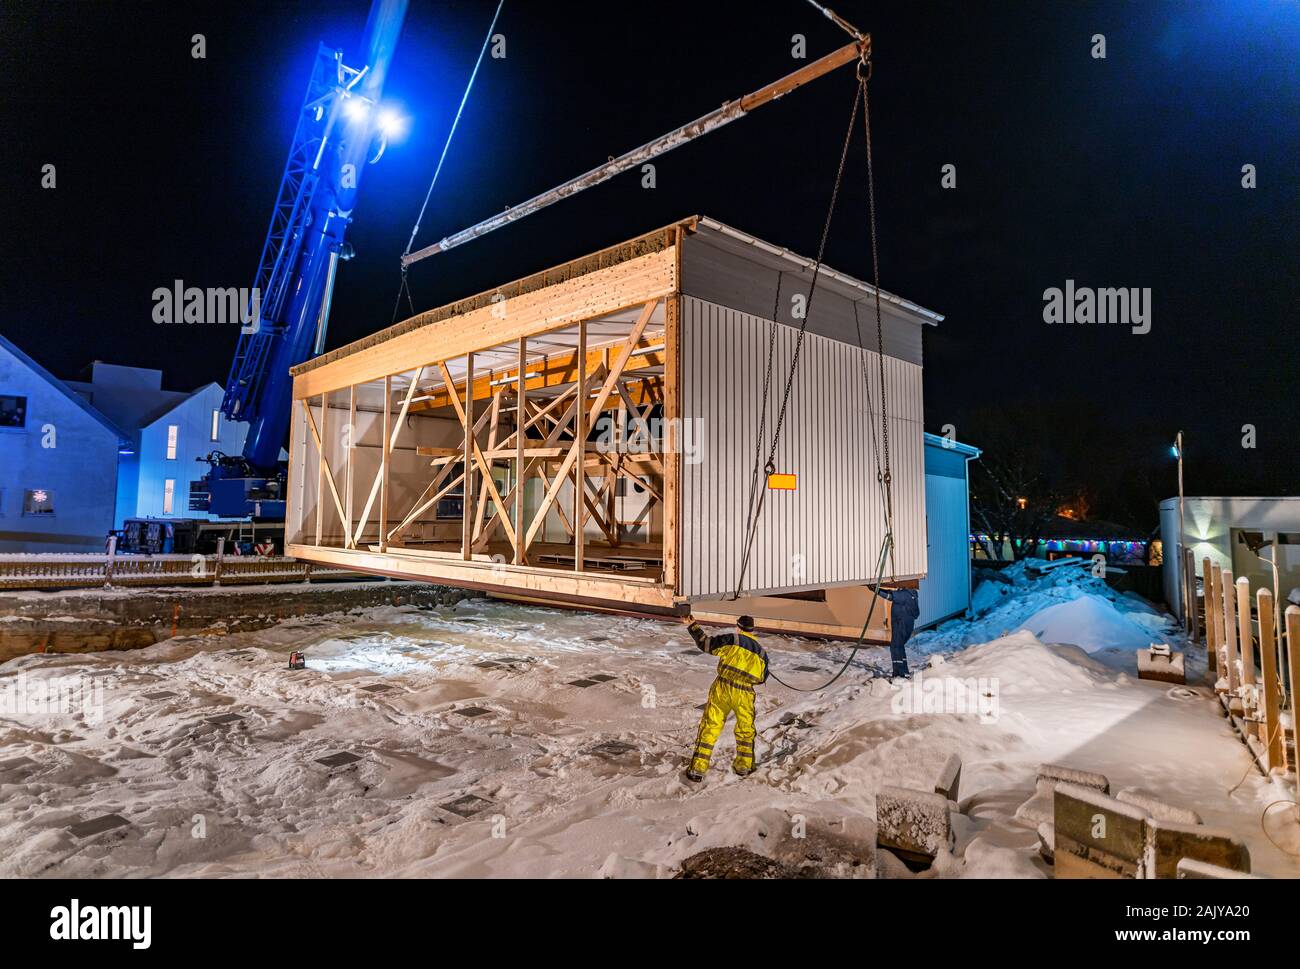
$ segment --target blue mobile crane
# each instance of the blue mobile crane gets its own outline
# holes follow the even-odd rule
[[[323,351],[338,264],[353,255],[344,235],[353,215],[363,170],[382,156],[390,133],[400,120],[381,104],[383,87],[405,16],[408,0],[372,0],[361,50],[365,58],[358,67],[345,64],[342,51],[320,45],[298,119],[228,380],[221,410],[226,419],[250,424],[241,455],[208,454],[209,472],[191,487],[190,510],[265,524],[261,535],[283,530],[286,468],[280,457],[290,421],[292,380],[289,369]]]

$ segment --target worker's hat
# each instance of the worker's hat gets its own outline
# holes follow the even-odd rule
[[[754,628],[754,620],[752,616],[746,615],[741,615],[737,621],[737,627],[741,630],[747,632],[752,632]]]

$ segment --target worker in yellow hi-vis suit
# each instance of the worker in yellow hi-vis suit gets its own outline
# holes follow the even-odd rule
[[[728,715],[734,712],[736,719],[734,729],[736,748],[733,770],[742,777],[754,771],[755,709],[755,685],[766,682],[768,675],[768,657],[753,634],[754,622],[751,616],[740,616],[735,631],[709,637],[697,622],[687,616],[688,630],[700,649],[719,658],[716,678],[710,689],[706,706],[701,718],[691,762],[685,776],[689,781],[700,782],[709,766],[714,745],[722,732]]]

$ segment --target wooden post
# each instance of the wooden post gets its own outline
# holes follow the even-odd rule
[[[610,472],[616,476],[609,491],[607,510],[608,520],[613,530],[615,546],[621,545],[623,534],[623,527],[620,513],[625,505],[620,505],[618,493],[619,486],[618,473],[627,457],[626,452],[627,419],[628,415],[625,393],[620,392],[617,410],[613,420],[612,438],[615,443],[613,457],[615,464]],[[631,493],[630,486],[624,482],[625,496]]]
[[[585,571],[585,447],[588,423],[587,374],[586,350],[587,346],[587,322],[583,318],[578,325],[579,329],[576,364],[578,385],[577,390],[577,404],[575,416],[575,434],[577,442],[577,456],[574,477],[574,519],[575,571]]]
[[[1207,655],[1207,667],[1210,673],[1217,673],[1217,643],[1214,637],[1212,609],[1213,597],[1213,569],[1209,556],[1203,558],[1202,564],[1203,568],[1203,603],[1205,632],[1204,632]]]
[[[322,394],[322,413],[320,427],[321,446],[318,455],[318,485],[316,506],[315,543],[317,547],[322,546],[323,515],[325,490],[325,466],[324,449],[325,443],[329,441],[328,411],[329,392],[325,390]]]
[[[116,551],[117,539],[116,535],[110,535],[107,541],[106,547],[104,573],[104,584],[106,587],[111,585],[113,576],[113,570]]]
[[[352,384],[349,388],[349,421],[346,439],[347,452],[346,457],[346,503],[345,508],[347,520],[344,527],[344,548],[353,547],[352,530],[354,518],[353,502],[354,490],[354,454],[356,450],[357,425],[356,420],[356,386]]]
[[[516,447],[515,496],[514,507],[515,523],[514,564],[519,565],[524,563],[524,525],[525,503],[524,499],[525,471],[526,416],[526,394],[527,342],[526,336],[518,341],[518,365],[516,395]]]
[[[1288,605],[1284,616],[1289,674],[1290,696],[1290,706],[1292,718],[1293,747],[1300,756],[1300,747],[1300,732],[1296,723],[1297,699],[1300,695],[1300,666],[1295,657],[1296,644],[1300,641],[1300,606]]]
[[[1189,549],[1184,549],[1182,564],[1184,584],[1187,590],[1187,597],[1184,604],[1184,623],[1187,635],[1194,643],[1198,636],[1196,612],[1195,579],[1195,570],[1193,552]]]
[[[391,453],[392,449],[391,376],[385,376],[384,384],[383,435],[382,439],[379,523],[379,534],[380,552],[387,552],[387,537],[389,486],[389,475],[391,467]]]
[[[1247,577],[1243,576],[1236,579],[1238,621],[1239,627],[1239,648],[1241,660],[1241,683],[1245,686],[1252,686],[1256,683],[1249,585]],[[1243,691],[1243,700],[1248,707],[1251,701],[1245,694],[1250,691]]]
[[[1228,691],[1232,696],[1238,693],[1239,677],[1237,642],[1238,628],[1236,609],[1236,588],[1231,570],[1223,570],[1222,577],[1223,626],[1225,647],[1224,652],[1227,669],[1225,674],[1228,684]]]
[[[224,551],[226,540],[224,536],[218,538],[216,554],[214,581],[214,585],[219,586],[223,567]],[[318,504],[321,502],[318,497]],[[322,494],[319,498],[323,498]],[[318,545],[320,544],[318,539]]]
[[[1268,770],[1284,766],[1278,696],[1278,673],[1276,666],[1273,596],[1270,590],[1261,587],[1256,596],[1260,636],[1260,653],[1263,681],[1263,718],[1261,726],[1261,738],[1266,744]]]
[[[1227,683],[1227,674],[1223,669],[1227,664],[1226,648],[1223,644],[1223,569],[1215,563],[1210,565],[1210,592],[1205,601],[1208,602],[1209,621],[1214,626],[1214,664],[1219,673],[1219,679]]]
[[[469,352],[466,356],[466,377],[464,411],[464,429],[465,433],[463,452],[464,474],[462,512],[462,558],[468,562],[472,557],[473,497],[473,484],[474,400],[473,395],[474,373],[474,354]],[[449,384],[447,388],[449,395],[455,393],[454,387]]]

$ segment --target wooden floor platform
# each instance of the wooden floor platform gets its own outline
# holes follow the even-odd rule
[[[501,552],[488,551],[466,561],[459,552],[427,547],[391,548],[382,553],[369,547],[348,549],[290,544],[286,550],[289,555],[321,565],[344,567],[358,571],[492,592],[525,594],[539,599],[570,602],[578,606],[602,606],[658,614],[676,613],[672,589],[660,581],[660,568],[612,567],[597,573],[589,556],[585,573],[576,573],[564,559],[568,546],[535,546],[532,564],[516,566]],[[589,554],[600,560],[603,551],[594,547]],[[620,548],[619,557],[633,558]],[[552,555],[552,561],[543,560],[542,555]]]

